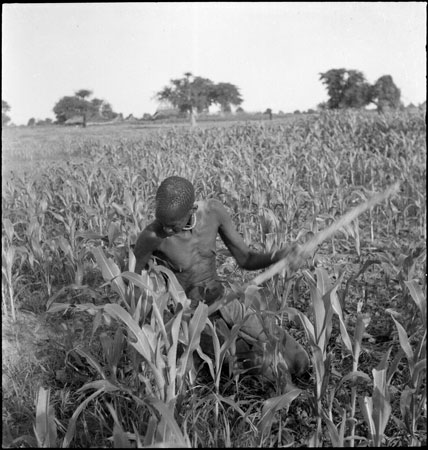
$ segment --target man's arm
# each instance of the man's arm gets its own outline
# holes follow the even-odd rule
[[[153,253],[159,246],[162,240],[162,239],[159,235],[158,229],[156,222],[153,222],[144,229],[140,234],[137,240],[133,251],[136,257],[136,261],[135,272],[141,275],[141,271],[145,269],[148,262]]]
[[[225,244],[230,251],[240,267],[246,270],[256,270],[265,268],[278,261],[283,258],[288,250],[284,249],[274,253],[257,253],[250,250],[239,233],[237,231],[233,224],[230,216],[224,206],[218,200],[212,200],[212,207],[219,221],[219,234]]]

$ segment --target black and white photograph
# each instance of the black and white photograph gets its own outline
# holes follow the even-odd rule
[[[140,448],[423,447],[427,445],[426,344],[427,333],[426,182],[427,2],[243,2],[142,2],[2,3],[2,448]]]

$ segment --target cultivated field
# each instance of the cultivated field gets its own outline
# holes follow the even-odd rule
[[[185,125],[154,128],[126,125],[85,128],[18,128],[2,130],[3,183],[2,194],[3,447],[36,446],[108,447],[143,446],[215,447],[282,446],[426,446],[426,139],[425,110],[387,114],[348,112],[293,116],[282,120],[206,124],[192,129]],[[254,305],[259,315],[273,314],[307,350],[311,359],[310,373],[300,379],[291,379],[278,365],[274,382],[237,370],[230,373],[235,364],[234,342],[242,322],[228,330],[214,328],[203,303],[193,313],[173,274],[158,265],[140,276],[130,271],[135,263],[131,249],[140,231],[154,216],[154,193],[162,179],[174,174],[188,178],[195,185],[197,198],[214,197],[223,201],[246,242],[257,251],[269,251],[296,240],[302,243],[352,208],[399,180],[400,192],[367,212],[321,246],[294,275],[277,274],[258,289],[248,284],[259,272],[242,272],[219,240],[218,269],[240,299]],[[199,338],[204,328],[212,337],[216,356],[211,359],[200,351]],[[276,356],[276,343],[271,341],[265,350]]]

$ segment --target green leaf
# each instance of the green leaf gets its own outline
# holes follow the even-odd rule
[[[153,397],[146,397],[144,400],[146,403],[152,406],[158,411],[168,427],[171,435],[171,440],[174,446],[185,447],[190,447],[190,444],[181,431],[174,417],[173,412],[170,407],[160,400]]]
[[[187,297],[182,287],[178,281],[175,275],[172,271],[165,267],[158,265],[155,269],[166,274],[169,280],[168,285],[168,289],[172,297],[176,303],[181,303],[185,309],[189,308],[191,301]]]
[[[391,316],[395,323],[397,328],[399,337],[400,345],[405,354],[409,364],[409,368],[411,376],[413,374],[414,364],[415,363],[414,358],[413,351],[410,345],[408,337],[406,332],[400,323],[395,319],[393,315],[391,315]]]
[[[193,352],[198,348],[200,341],[201,334],[207,322],[208,314],[208,307],[205,303],[200,302],[195,311],[194,314],[189,323],[189,341],[187,346],[185,349],[183,354],[180,358],[178,370],[178,376],[182,379],[187,372],[189,365],[191,361],[190,360],[193,356]]]
[[[144,275],[126,271],[121,273],[120,276],[130,281],[140,288],[148,291],[152,295],[156,294],[155,293],[149,283],[149,279],[148,277]]]
[[[213,324],[211,320],[208,318],[206,322],[211,332],[212,339],[214,351],[215,368],[217,372],[219,372],[221,368],[220,367],[220,341],[217,334],[216,328]],[[213,379],[215,379],[214,376]]]
[[[89,350],[84,350],[78,347],[77,347],[73,350],[77,353],[81,356],[82,356],[88,361],[89,365],[93,367],[99,374],[103,379],[107,379],[107,377],[104,372],[100,364],[96,359],[90,352]]]
[[[114,263],[112,259],[106,257],[103,250],[98,247],[94,247],[92,251],[97,261],[98,266],[101,268],[103,277],[105,281],[111,282],[113,288],[120,296],[122,300],[126,303],[126,288],[124,283],[121,277],[121,273],[119,267]]]
[[[410,409],[413,393],[414,395],[415,389],[412,389],[408,386],[406,386],[402,392],[400,396],[400,408],[402,420],[406,423],[408,422],[407,418],[410,412]]]
[[[114,338],[113,345],[110,362],[112,366],[114,371],[116,370],[120,359],[123,355],[124,347],[124,337],[121,326],[117,328]]]
[[[359,397],[360,408],[363,414],[366,423],[369,429],[369,435],[371,439],[373,439],[376,433],[375,426],[372,415],[373,415],[373,401],[371,397],[363,396],[365,397]]]
[[[372,415],[375,428],[375,434],[374,445],[378,447],[381,446],[382,442],[383,434],[389,419],[391,412],[391,407],[389,402],[383,394],[379,389],[375,387],[373,393],[373,411]]]
[[[116,319],[120,319],[128,328],[132,333],[136,340],[136,342],[130,342],[136,349],[148,362],[152,362],[152,358],[154,354],[156,345],[151,336],[148,336],[144,327],[140,328],[137,322],[133,320],[129,313],[119,305],[115,304],[104,305],[105,312]]]
[[[323,420],[327,427],[331,441],[332,447],[344,447],[344,430],[346,422],[346,410],[343,411],[342,418],[341,426],[339,431],[331,419],[330,419],[323,409],[321,412]]]
[[[111,246],[113,245],[115,240],[120,234],[120,229],[118,225],[114,222],[111,222],[109,228],[108,233],[108,237],[109,243]]]
[[[163,341],[166,349],[167,351],[170,347],[170,344],[165,327],[165,325],[162,317],[157,306],[157,302],[155,300],[152,305],[153,312],[154,314],[154,318],[156,319],[157,325],[160,330],[163,337]]]
[[[364,332],[370,321],[370,316],[367,314],[357,313],[357,319],[355,327],[354,338],[354,344],[352,353],[353,357],[353,371],[357,371],[359,357],[360,353],[362,340]]]
[[[38,444],[39,447],[46,448],[57,447],[57,431],[54,414],[53,406],[50,405],[50,390],[40,387],[38,393],[36,403],[36,408],[35,433]]]
[[[346,382],[350,380],[354,383],[355,383],[357,379],[361,379],[367,382],[371,382],[371,378],[366,373],[359,371],[352,371],[344,376],[339,382],[339,386]]]
[[[337,283],[330,293],[330,298],[332,307],[334,311],[338,317],[340,326],[341,334],[342,339],[345,345],[349,352],[353,355],[353,348],[352,343],[347,331],[346,326],[344,322],[343,315],[339,299],[337,293],[337,289],[339,285]]]
[[[405,281],[406,286],[408,287],[412,298],[416,304],[419,309],[421,314],[421,318],[424,326],[426,329],[427,323],[427,317],[426,306],[427,302],[426,298],[426,294],[423,293],[422,289],[417,280],[412,280],[408,281]]]
[[[128,267],[130,272],[135,272],[136,258],[134,253],[130,246],[129,246],[128,257]],[[129,245],[129,243],[127,244]]]
[[[199,346],[196,350],[200,358],[207,363],[212,379],[215,380],[215,375],[213,362],[211,358],[203,352],[201,347]]]
[[[5,218],[2,221],[3,225],[5,229],[6,234],[10,243],[12,243],[14,234],[14,226],[10,220],[11,219]]]
[[[104,310],[111,316],[116,319],[120,319],[128,328],[134,336],[136,340],[135,342],[131,340],[131,344],[140,354],[146,360],[152,371],[158,388],[158,392],[162,392],[165,385],[165,380],[163,377],[162,371],[156,367],[156,354],[155,354],[157,343],[156,337],[153,331],[149,325],[145,325],[140,328],[137,322],[133,320],[129,313],[117,304],[108,304],[104,306]]]
[[[315,270],[317,282],[317,288],[322,296],[328,292],[331,288],[332,287],[330,279],[328,274],[325,269],[319,267]]]
[[[315,331],[313,325],[306,316],[306,315],[301,312],[295,308],[289,307],[285,307],[281,310],[292,316],[297,317],[299,318],[302,325],[305,331],[307,337],[309,342],[315,345],[316,345]]]
[[[301,389],[295,388],[281,396],[273,397],[268,399],[263,402],[262,412],[258,428],[260,435],[269,434],[273,421],[276,412],[282,409],[288,409],[293,401],[303,392]]]
[[[175,387],[175,381],[177,377],[177,352],[179,336],[180,327],[182,319],[183,313],[183,309],[181,309],[173,320],[170,330],[171,344],[167,356],[168,365],[169,369],[169,383]],[[171,399],[173,394],[175,395],[174,389],[172,389]],[[181,391],[180,386],[178,391]],[[169,400],[170,398],[166,399]]]
[[[72,262],[74,259],[74,254],[70,244],[64,236],[59,236],[57,239],[58,244],[59,246],[63,251],[66,257],[67,255],[71,260]]]
[[[99,390],[103,390],[104,392],[111,393],[120,390],[120,388],[108,380],[106,379],[102,379],[104,380],[98,380],[86,383],[86,384],[77,390],[77,392],[81,393],[93,389],[98,391]]]
[[[104,388],[102,387],[92,394],[87,398],[79,405],[78,405],[69,421],[66,434],[63,441],[62,448],[68,448],[74,436],[77,420],[82,411],[85,409],[88,403],[104,392]],[[82,390],[85,386],[79,389]]]
[[[412,376],[412,382],[413,386],[417,386],[420,372],[421,372],[427,369],[426,362],[426,358],[424,358],[420,360],[415,364]]]
[[[153,447],[154,445],[156,430],[158,422],[157,418],[153,415],[152,414],[149,418],[147,425],[147,429],[146,434],[144,438],[144,447]],[[136,447],[139,448],[141,447]]]

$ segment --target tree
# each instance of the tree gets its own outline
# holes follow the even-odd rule
[[[400,102],[401,93],[400,89],[396,86],[391,75],[384,75],[378,79],[372,87],[371,93],[372,101],[377,107],[378,111],[382,112],[389,108],[394,109],[398,109],[401,105],[401,100]]]
[[[212,95],[214,84],[211,80],[197,76],[195,77],[189,72],[185,73],[183,78],[170,80],[170,85],[165,87],[154,96],[160,101],[166,101],[183,113],[191,114],[194,108],[199,113],[206,111],[213,102]]]
[[[36,123],[36,121],[34,117],[33,117],[29,119],[27,125],[29,127],[33,127]]]
[[[95,99],[92,99],[90,103],[91,103],[90,107],[88,109],[91,111],[92,115],[96,115],[97,114],[102,115],[102,112],[103,100],[97,98],[93,98]]]
[[[7,102],[3,100],[2,101],[2,126],[6,126],[11,119],[10,118],[7,114],[10,110],[11,108]]]
[[[107,102],[103,102],[101,106],[101,108],[99,112],[100,116],[108,120],[112,120],[116,118],[118,115],[118,114],[114,112],[111,105]]]
[[[330,97],[326,105],[328,109],[357,108],[361,108],[367,105],[371,102],[371,86],[367,82],[362,72],[354,70],[349,70],[342,68],[340,69],[332,69],[324,73],[320,73],[320,79],[327,87],[327,92]]]
[[[53,109],[53,111],[56,116],[58,123],[63,124],[69,119],[75,116],[82,116],[86,119],[86,114],[90,108],[87,101],[77,96],[65,96],[60,99],[56,104]]]
[[[114,112],[111,105],[106,101],[96,98],[89,101],[88,97],[92,96],[92,91],[82,89],[75,92],[75,96],[66,96],[61,98],[56,104],[53,109],[58,123],[63,124],[69,119],[75,116],[79,116],[83,117],[83,124],[85,125],[87,120],[95,121],[110,120],[116,118],[118,114]]]
[[[190,72],[186,72],[183,78],[175,79],[170,79],[170,85],[165,87],[155,95],[156,99],[162,102],[166,101],[183,113],[188,113],[192,119],[194,110],[200,113],[208,110],[209,106],[215,103],[219,104],[223,112],[228,112],[231,110],[230,106],[233,105],[237,106],[241,104],[242,100],[237,87],[229,83],[221,83],[215,84],[209,79],[197,76],[193,76]]]
[[[239,106],[243,101],[238,88],[234,84],[221,82],[215,85],[213,95],[213,102],[219,104],[223,112],[231,112],[231,105],[235,106]]]
[[[198,113],[207,112],[209,108],[213,102],[214,91],[215,87],[214,83],[210,80],[205,78],[199,77],[195,77],[193,81],[190,86],[191,94],[191,98],[194,105]]]

